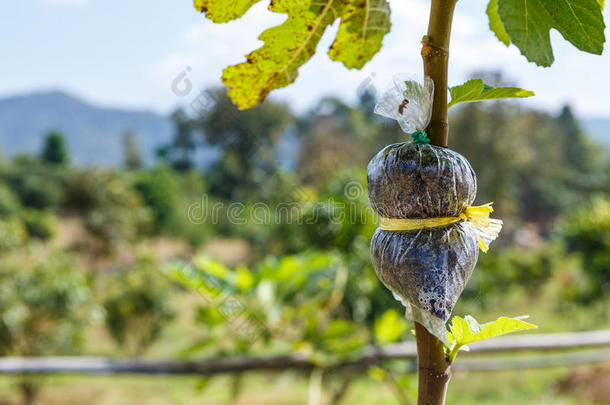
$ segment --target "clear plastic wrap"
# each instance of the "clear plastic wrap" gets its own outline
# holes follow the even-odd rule
[[[369,199],[372,208],[379,216],[391,218],[424,218],[458,216],[465,208],[474,202],[477,190],[476,175],[467,160],[461,155],[448,149],[429,145],[416,145],[410,142],[388,145],[369,162],[367,171]]]
[[[391,87],[383,94],[381,99],[377,104],[374,111],[377,114],[397,121],[404,132],[409,134],[425,129],[429,123],[432,111],[432,103],[434,92],[434,83],[431,78],[414,75],[399,74],[394,76]]]
[[[378,278],[405,305],[407,317],[422,324],[430,332],[448,344],[445,324],[473,271],[477,261],[480,247],[484,252],[501,229],[501,221],[488,218],[493,209],[490,204],[472,208],[477,190],[476,176],[468,161],[461,155],[448,149],[427,144],[425,129],[429,123],[434,85],[429,78],[418,81],[399,74],[375,109],[376,113],[398,121],[404,132],[412,134],[414,142],[393,144],[386,147],[371,160],[367,169],[368,188],[370,205],[381,218],[380,225],[371,241],[371,256]]]
[[[378,278],[407,306],[408,316],[424,325],[431,333],[446,340],[445,324],[474,269],[478,256],[477,235],[473,226],[466,220],[445,226],[408,231],[385,231],[378,228],[371,242],[371,255]],[[375,212],[382,217],[393,218],[423,218],[456,217],[474,202],[476,194],[476,177],[470,165],[464,157],[448,149],[427,145],[416,145],[412,143],[391,144],[376,155],[368,165],[368,186],[370,203]],[[412,307],[416,308],[412,314]]]

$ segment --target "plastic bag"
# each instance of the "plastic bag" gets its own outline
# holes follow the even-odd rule
[[[406,305],[408,317],[421,323],[432,333],[441,339],[446,340],[445,324],[474,269],[478,256],[477,235],[471,223],[466,220],[445,226],[408,231],[386,231],[378,228],[371,242],[371,255],[378,278]],[[367,177],[370,203],[375,212],[383,218],[423,218],[456,217],[474,202],[476,194],[476,176],[470,165],[464,157],[448,149],[427,145],[416,145],[412,143],[401,143],[387,146],[369,162]],[[411,313],[413,307],[416,313]]]
[[[470,277],[477,262],[479,247],[486,252],[488,244],[498,235],[502,221],[490,219],[491,206],[472,207],[477,191],[476,176],[468,161],[458,153],[445,148],[425,144],[427,138],[424,131],[430,119],[434,86],[430,78],[417,81],[407,75],[394,76],[393,85],[375,108],[376,113],[397,120],[404,131],[413,135],[414,142],[389,145],[372,158],[367,169],[367,176],[370,205],[381,218],[381,228],[377,229],[371,241],[371,256],[378,277],[383,283],[406,308],[407,317],[422,324],[431,333],[448,344],[445,324]]]
[[[397,121],[403,131],[409,134],[419,131],[423,131],[429,124],[432,111],[432,103],[434,92],[434,84],[431,78],[412,75],[399,74],[393,77],[393,84],[384,94],[381,99],[375,107],[374,112],[377,114]]]

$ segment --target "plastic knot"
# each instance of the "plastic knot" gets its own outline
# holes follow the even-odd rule
[[[413,139],[413,143],[417,145],[425,145],[430,143],[430,139],[428,137],[426,132],[422,130],[412,132],[411,136]]]

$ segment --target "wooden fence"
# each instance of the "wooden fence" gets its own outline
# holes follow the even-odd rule
[[[321,367],[307,358],[297,355],[268,357],[231,357],[184,361],[136,359],[118,359],[94,357],[30,357],[26,358],[10,357],[0,358],[0,374],[103,374],[107,375],[130,374],[163,375],[210,375],[251,371],[310,370]],[[539,334],[501,337],[469,345],[471,350],[461,354],[452,368],[458,371],[485,371],[550,367],[610,362],[610,330],[552,334]],[[365,369],[384,360],[395,359],[416,359],[416,347],[414,342],[406,342],[382,347],[371,347],[358,358],[343,361],[325,367],[329,369],[356,368]],[[550,351],[556,353],[540,353]]]

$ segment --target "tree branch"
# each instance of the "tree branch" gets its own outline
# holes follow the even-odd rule
[[[427,130],[432,145],[448,147],[448,102],[447,98],[448,86],[448,66],[450,35],[454,11],[457,0],[432,0],[429,22],[428,31],[422,42],[423,46],[421,52],[424,65],[424,73],[434,81],[435,87],[431,120]],[[447,387],[450,378],[450,364],[444,353],[443,344],[420,324],[415,323],[418,352],[418,405],[444,405]]]

